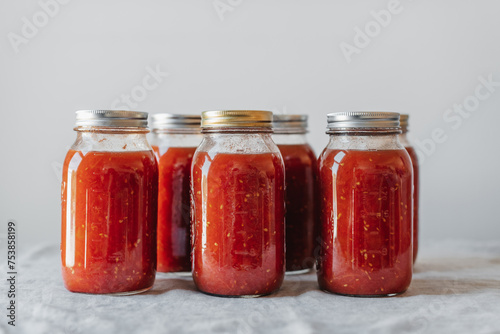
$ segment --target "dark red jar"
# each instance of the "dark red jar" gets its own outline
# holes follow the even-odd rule
[[[315,238],[318,231],[318,213],[317,196],[318,190],[317,183],[317,159],[306,138],[307,128],[307,115],[274,115],[273,124],[274,131],[273,140],[278,146],[282,155],[285,166],[286,184],[285,198],[286,208],[285,222],[286,230],[286,274],[297,274],[309,272],[313,267],[315,262],[314,255]]]
[[[191,275],[191,244],[190,235],[191,227],[190,204],[190,184],[191,164],[194,153],[202,138],[200,124],[202,118],[198,115],[162,114],[151,114],[151,126],[152,130],[151,141],[159,166],[157,253],[157,272],[168,272]]]
[[[418,159],[417,154],[414,148],[409,141],[407,136],[408,130],[408,125],[409,115],[401,114],[400,121],[402,132],[399,136],[399,139],[401,143],[409,153],[412,162],[413,168],[414,183],[413,202],[413,261],[415,264],[417,256],[419,241],[419,181],[420,175]]]

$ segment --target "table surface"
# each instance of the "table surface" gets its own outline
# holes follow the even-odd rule
[[[281,290],[272,296],[252,299],[222,298],[205,295],[197,291],[191,278],[183,278],[167,274],[159,274],[152,290],[139,295],[121,297],[78,294],[68,292],[63,285],[60,272],[59,250],[57,245],[36,245],[25,251],[19,262],[16,328],[8,326],[4,315],[0,325],[0,332],[11,333],[67,333],[74,334],[93,333],[288,333],[500,333],[500,242],[454,241],[449,240],[424,244],[416,264],[412,284],[407,292],[397,297],[381,298],[358,298],[333,295],[318,290],[315,274],[287,276]],[[6,291],[6,280],[2,280],[2,290]],[[6,273],[3,260],[1,270]]]

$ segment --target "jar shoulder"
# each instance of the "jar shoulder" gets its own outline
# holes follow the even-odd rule
[[[151,151],[152,148],[148,141],[145,133],[113,133],[91,132],[78,132],[75,141],[71,147],[71,150],[85,152],[122,152],[145,151]]]
[[[277,146],[273,141],[270,134],[262,134],[258,133],[256,134],[205,134],[201,143],[198,147],[197,152],[206,152],[212,155],[219,153],[252,154],[275,153],[281,154]]]
[[[195,148],[199,146],[203,138],[203,136],[199,133],[150,133],[149,136],[149,141],[152,146],[158,147],[161,151],[165,151],[169,148],[176,147]]]
[[[370,171],[374,173],[390,173],[397,174],[401,176],[411,176],[413,168],[412,162],[409,154],[404,148],[395,150],[381,150],[371,151],[353,150],[331,149],[326,148],[319,157],[318,161],[319,169],[322,174],[334,171],[337,176],[346,171],[353,172]]]

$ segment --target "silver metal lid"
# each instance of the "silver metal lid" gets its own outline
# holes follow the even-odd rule
[[[147,120],[148,114],[147,112],[143,112],[120,110],[80,110],[76,112],[76,127],[96,126],[107,127],[136,127],[147,128]]]
[[[273,128],[275,133],[303,133],[307,132],[307,125],[308,115],[293,115],[277,114],[273,114]]]
[[[347,130],[354,129],[382,128],[399,130],[400,126],[399,118],[401,114],[393,112],[377,112],[356,111],[352,112],[343,112],[331,113],[327,115],[327,120],[328,124],[327,129],[333,131],[345,129]]]
[[[150,126],[153,130],[158,129],[199,129],[201,125],[201,115],[189,115],[177,114],[161,113],[156,114],[150,114]]]
[[[401,114],[400,117],[400,125],[403,133],[406,133],[408,130],[408,125],[409,115],[407,114]]]
[[[273,115],[271,111],[253,110],[221,110],[217,111],[206,111],[202,112],[202,122],[201,124],[202,128],[245,128],[258,127],[271,128]]]

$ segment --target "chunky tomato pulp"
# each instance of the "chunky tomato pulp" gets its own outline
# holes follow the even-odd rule
[[[157,251],[158,271],[163,272],[191,272],[191,267],[190,254],[191,250],[190,233],[190,177],[192,157],[196,149],[195,147],[171,147],[162,153],[158,147],[153,147],[157,155],[159,163],[158,216],[158,242]]]
[[[419,222],[419,171],[418,158],[414,148],[410,146],[411,147],[406,147],[411,159],[413,167],[414,193],[413,191],[413,262],[415,262],[417,257],[418,249]]]
[[[348,295],[389,295],[404,292],[411,282],[412,271],[412,166],[408,153],[404,150],[369,151],[327,150],[322,153],[319,161],[322,203],[321,222],[321,247],[318,265],[318,277],[320,288],[331,292]]]
[[[285,195],[286,199],[286,267],[287,271],[295,271],[312,268],[314,264],[314,244],[316,220],[316,183],[317,165],[316,156],[309,145],[306,144],[302,145],[278,145],[285,163],[286,187]]]
[[[284,191],[284,170],[281,156],[272,153],[254,154],[216,154],[211,156],[204,152],[197,152],[193,160],[192,177],[192,190],[194,207],[193,276],[195,283],[200,290],[210,294],[228,296],[263,295],[271,293],[279,288],[283,280],[285,268]]]
[[[67,289],[74,292],[93,293],[100,294],[139,291],[150,288],[154,283],[156,267],[156,254],[157,166],[153,151],[127,152],[84,152],[69,150],[65,160],[63,170],[62,195],[62,241],[61,248],[63,280]]]

